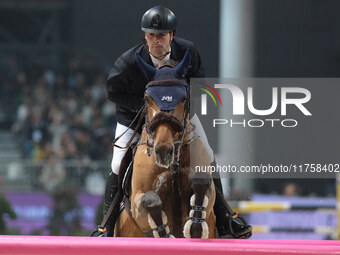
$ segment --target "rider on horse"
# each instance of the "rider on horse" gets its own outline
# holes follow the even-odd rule
[[[142,17],[141,28],[144,33],[143,41],[121,55],[114,64],[107,81],[107,87],[108,99],[117,104],[117,124],[115,136],[117,137],[122,136],[115,142],[119,147],[114,146],[111,167],[112,171],[109,176],[106,186],[105,192],[104,213],[106,214],[118,190],[118,174],[121,162],[127,150],[124,148],[131,137],[137,124],[132,123],[143,104],[145,87],[148,81],[138,67],[135,58],[137,52],[142,59],[150,65],[157,68],[166,64],[170,61],[180,62],[188,48],[191,54],[191,64],[185,78],[189,81],[190,77],[204,77],[204,71],[199,54],[191,42],[174,36],[176,28],[176,18],[173,12],[167,8],[160,6],[156,6],[147,11]],[[251,226],[247,224],[244,220],[232,214],[230,208],[223,199],[223,194],[221,182],[219,176],[214,176],[214,182],[216,189],[216,201],[214,206],[214,210],[216,217],[216,225],[220,237],[231,235],[234,238],[247,238],[251,236]],[[196,130],[210,156],[212,164],[214,164],[214,159],[213,152],[209,145],[202,127],[196,114],[191,118],[191,122],[196,126]],[[119,206],[116,206],[112,211],[107,224],[108,236],[112,236],[113,232],[113,227],[119,213]],[[138,141],[139,135],[133,138],[134,142]]]

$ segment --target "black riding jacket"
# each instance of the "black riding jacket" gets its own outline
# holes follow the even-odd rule
[[[145,76],[139,69],[136,63],[135,54],[139,53],[142,58],[153,67],[153,63],[149,54],[141,42],[140,43],[124,53],[116,60],[109,75],[106,86],[108,99],[115,103],[116,103],[116,118],[119,123],[126,126],[129,126],[143,104],[144,93],[146,85],[148,82]],[[191,77],[199,78],[204,76],[204,69],[202,65],[199,53],[194,47],[192,42],[174,36],[171,45],[170,59],[180,62],[184,56],[186,49],[190,49],[191,55],[191,66],[188,70],[186,77],[187,81]]]

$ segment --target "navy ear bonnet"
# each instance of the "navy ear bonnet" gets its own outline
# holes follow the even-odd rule
[[[179,76],[177,72],[176,73],[176,68],[173,68],[169,66],[164,66],[157,69],[152,80],[154,81],[167,80],[182,80],[184,77]]]
[[[167,66],[160,69],[157,69],[145,62],[137,52],[136,55],[136,61],[137,65],[139,68],[143,73],[148,80],[149,81],[154,80],[161,80],[180,79],[184,79],[186,73],[188,69],[191,62],[191,54],[189,49],[187,49],[185,54],[182,60],[179,65],[175,68],[171,68]]]
[[[162,81],[158,82],[156,81],[150,82],[147,86],[145,93],[151,96],[161,111],[170,111],[174,110],[179,100],[188,94],[188,87],[185,81],[181,80],[176,81],[174,80],[167,81]]]
[[[169,111],[174,110],[176,105],[180,99],[189,94],[188,86],[185,80],[185,75],[191,62],[191,57],[190,52],[191,51],[187,50],[180,64],[176,68],[172,68],[168,66],[165,66],[159,69],[154,68],[148,64],[136,53],[136,61],[138,66],[143,73],[150,82],[147,84],[145,93],[151,96],[154,100],[158,106],[161,111]]]

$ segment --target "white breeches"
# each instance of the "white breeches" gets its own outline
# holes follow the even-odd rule
[[[123,147],[125,147],[126,146],[134,131],[134,130],[127,127],[119,123],[117,123],[115,135],[115,138],[119,136],[127,130],[127,131],[121,138],[116,141],[116,145]],[[113,155],[111,165],[112,172],[117,175],[118,175],[121,162],[127,150],[128,149],[123,149],[113,146]],[[140,138],[140,134],[137,133],[133,140],[133,142],[137,142]]]

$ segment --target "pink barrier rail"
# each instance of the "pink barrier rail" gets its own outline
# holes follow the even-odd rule
[[[282,255],[289,254],[301,255],[302,254],[316,254],[320,255],[327,254],[340,254],[340,241],[312,241],[278,240],[224,240],[174,239],[131,238],[101,238],[79,237],[49,237],[27,236],[0,236],[0,255],[52,255],[56,254],[69,255],[99,255],[108,254],[131,255],[180,255],[184,254],[197,255],[221,254],[230,255],[278,254]]]

